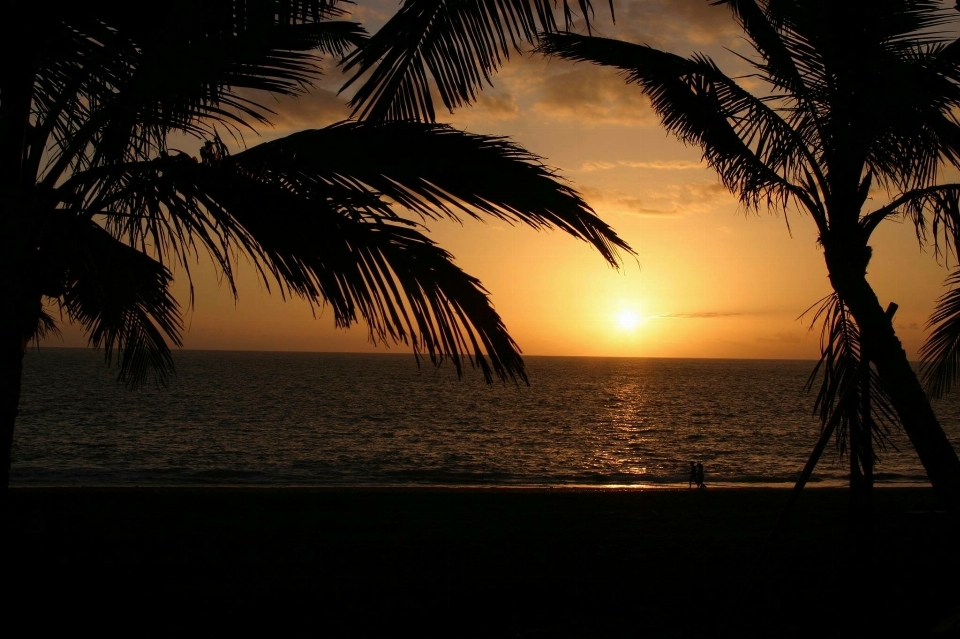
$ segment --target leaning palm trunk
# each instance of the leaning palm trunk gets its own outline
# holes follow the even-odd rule
[[[0,387],[0,470],[2,482],[0,486],[0,520],[6,516],[7,500],[7,490],[9,482],[11,455],[14,427],[18,411],[18,406],[21,388],[23,358],[25,350],[25,342],[15,334],[8,334],[0,335],[0,374],[4,380]]]
[[[4,300],[4,309],[0,318],[0,385],[0,475],[0,519],[6,516],[7,494],[14,426],[18,412],[22,375],[22,365],[27,343],[26,332],[32,321],[35,329],[39,295],[31,305],[31,296],[23,276],[24,268],[23,251],[18,251],[13,237],[9,236],[4,243],[4,254],[0,263],[0,299]]]
[[[826,246],[825,255],[831,282],[835,290],[846,303],[859,326],[863,347],[869,354],[869,360],[875,365],[884,389],[887,393],[901,423],[929,477],[931,484],[944,505],[953,510],[960,510],[960,461],[939,423],[921,384],[895,332],[890,318],[884,310],[862,271],[850,267],[842,252]]]

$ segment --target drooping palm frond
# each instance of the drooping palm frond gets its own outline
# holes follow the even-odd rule
[[[376,125],[352,122],[300,133],[204,164],[184,155],[164,155],[152,160],[99,167],[76,175],[61,187],[68,194],[83,192],[86,217],[103,216],[108,232],[143,251],[155,250],[161,262],[175,261],[188,269],[197,252],[207,252],[232,286],[235,254],[249,256],[268,286],[279,285],[281,291],[319,304],[330,303],[338,326],[349,326],[362,317],[370,328],[372,338],[408,342],[437,362],[448,355],[458,369],[471,357],[488,377],[524,379],[522,359],[478,281],[460,271],[447,255],[389,207],[392,200],[426,217],[453,216],[458,212],[477,217],[488,215],[537,228],[559,228],[595,246],[613,264],[617,264],[617,250],[630,248],[534,156],[502,139],[464,133],[444,126],[396,122]]]
[[[553,32],[558,29],[554,11],[556,0],[405,0],[400,10],[372,37],[347,58],[344,69],[355,72],[341,90],[345,90],[362,78],[367,77],[349,102],[360,119],[436,121],[430,80],[435,84],[444,106],[450,110],[467,105],[476,100],[477,93],[513,52],[519,52],[521,43],[536,43],[539,32]],[[593,14],[592,0],[578,0],[580,15],[589,30]],[[568,0],[562,0],[565,29],[572,26],[575,16]],[[613,4],[610,0],[610,10],[613,17]]]
[[[941,397],[952,389],[960,373],[960,270],[956,270],[946,280],[943,285],[952,287],[938,299],[935,309],[928,321],[926,328],[932,331],[920,350],[921,366],[923,381],[929,394],[935,397]]]
[[[936,256],[947,261],[960,260],[960,184],[943,184],[910,191],[896,198],[889,204],[863,216],[859,222],[869,236],[883,220],[896,215],[909,219],[913,224],[918,241],[921,246],[932,244]]]
[[[650,100],[664,127],[683,141],[700,147],[708,163],[715,168],[726,186],[747,205],[757,208],[761,201],[782,206],[792,197],[800,198],[814,215],[822,217],[821,207],[793,183],[815,168],[805,144],[767,101],[751,94],[721,72],[712,60],[704,56],[685,58],[646,46],[616,40],[567,34],[550,34],[543,37],[537,52],[574,61],[584,61],[620,69],[628,83],[637,83]]]
[[[390,213],[385,203],[369,196],[363,203],[363,192],[292,178],[264,167],[256,174],[233,162],[212,167],[175,158],[146,163],[128,177],[130,190],[160,204],[138,220],[109,214],[110,228],[134,242],[158,238],[166,244],[193,245],[208,250],[230,279],[234,252],[249,256],[267,281],[314,304],[330,304],[337,327],[348,327],[361,318],[367,323],[372,339],[410,343],[417,355],[424,353],[436,364],[449,356],[459,373],[466,360],[474,361],[488,379],[526,379],[518,350],[478,281],[456,268],[450,256],[405,221]],[[140,205],[135,198],[128,205]]]
[[[447,126],[407,122],[364,123],[343,122],[318,130],[304,131],[273,142],[266,143],[234,156],[231,160],[252,173],[269,171],[284,175],[286,179],[307,179],[354,189],[374,191],[427,218],[463,214],[473,217],[489,216],[537,228],[556,228],[593,245],[612,266],[618,263],[617,249],[630,250],[627,244],[597,216],[573,189],[559,182],[557,175],[542,163],[542,159],[504,138],[463,132]]]
[[[182,324],[178,304],[170,292],[172,277],[168,269],[147,255],[118,241],[96,224],[79,222],[70,225],[70,234],[59,247],[61,251],[50,258],[63,264],[64,290],[59,299],[61,306],[70,318],[86,330],[91,345],[103,350],[108,363],[114,362],[119,366],[119,378],[132,386],[140,386],[152,372],[162,384],[173,368],[169,342],[179,347]]]
[[[855,453],[860,460],[869,459],[871,464],[876,454],[873,444],[881,450],[892,443],[889,437],[891,428],[899,425],[899,419],[887,392],[882,387],[878,373],[864,356],[859,329],[849,310],[835,292],[819,302],[813,314],[811,325],[821,324],[820,350],[821,356],[807,380],[805,390],[810,391],[820,381],[813,412],[819,417],[822,429],[834,429],[837,447],[841,455],[849,452],[851,444],[857,446]],[[870,440],[851,436],[852,431],[869,434]]]

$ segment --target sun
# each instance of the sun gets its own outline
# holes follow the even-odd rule
[[[639,324],[640,319],[637,313],[631,310],[623,310],[617,316],[617,324],[623,329],[629,330],[634,328]]]

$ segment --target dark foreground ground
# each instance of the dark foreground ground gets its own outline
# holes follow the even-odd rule
[[[754,565],[788,492],[771,490],[645,491],[556,490],[130,489],[13,489],[11,524],[3,547],[14,558],[3,577],[9,614],[39,631],[46,625],[117,629],[136,636],[156,627],[177,626],[189,634],[200,628],[229,627],[250,634],[264,626],[299,628],[319,636],[577,637],[850,636],[957,636],[960,611],[960,530],[925,489],[884,489],[876,492],[875,548],[868,561],[854,559],[847,530],[847,496],[843,490],[807,490],[777,539]]]

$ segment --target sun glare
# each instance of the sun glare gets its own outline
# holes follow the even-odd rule
[[[635,328],[639,323],[640,318],[637,313],[631,310],[624,310],[619,313],[617,317],[618,325],[623,329],[627,329],[627,330]]]

